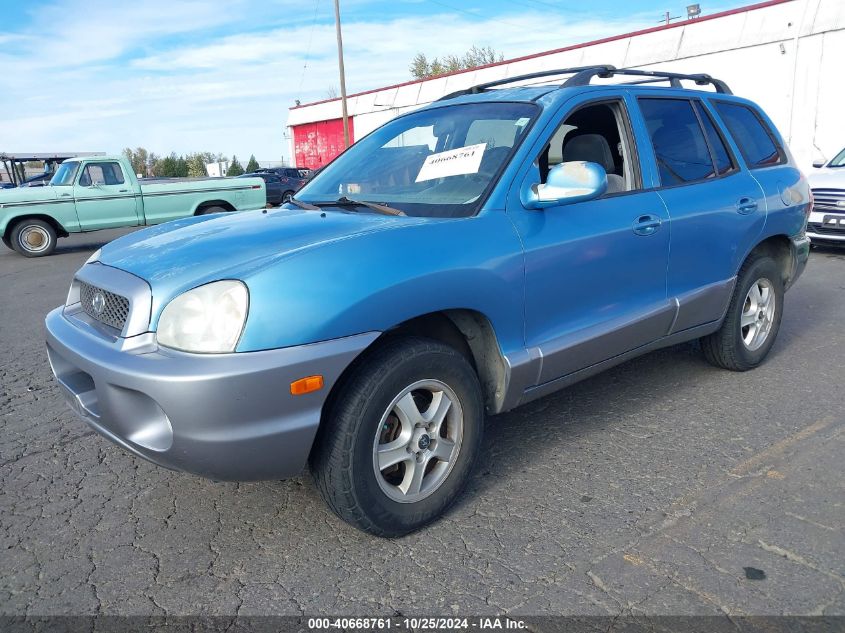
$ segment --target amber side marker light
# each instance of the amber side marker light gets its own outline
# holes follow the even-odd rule
[[[324,381],[322,375],[313,375],[296,380],[290,384],[290,391],[292,395],[302,395],[316,391],[320,389],[324,386]]]

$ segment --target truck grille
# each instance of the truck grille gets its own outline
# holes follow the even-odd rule
[[[845,213],[845,190],[841,189],[813,189],[814,204],[813,206],[815,211],[829,211]],[[843,206],[837,206],[839,202]]]
[[[80,281],[80,300],[83,311],[91,318],[116,329],[122,331],[129,314],[129,300],[124,297]]]

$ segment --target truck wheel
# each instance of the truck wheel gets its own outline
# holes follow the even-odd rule
[[[752,255],[743,265],[738,276],[737,284],[722,327],[713,334],[702,338],[701,343],[705,358],[713,365],[734,371],[746,371],[759,365],[767,355],[777,336],[783,312],[784,289],[780,269],[776,262],[767,255]]]
[[[457,350],[436,341],[420,338],[405,338],[387,343],[363,361],[349,381],[343,384],[324,417],[310,461],[313,474],[323,498],[337,515],[357,528],[379,536],[397,537],[417,529],[441,515],[457,497],[468,480],[481,440],[483,429],[483,404],[478,378],[467,360]]]
[[[207,215],[217,213],[222,213],[228,211],[224,208],[219,206],[210,206],[197,211],[197,215]]]
[[[57,238],[55,229],[47,222],[37,219],[26,219],[18,222],[13,228],[10,234],[11,245],[14,250],[27,257],[39,257],[51,254],[55,249]]]

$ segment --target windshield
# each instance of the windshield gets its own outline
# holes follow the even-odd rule
[[[845,167],[845,148],[829,163],[828,167]]]
[[[54,186],[67,186],[72,185],[79,165],[79,161],[66,161],[60,165],[56,173],[49,183]]]
[[[507,103],[503,102],[455,105],[416,112],[393,120],[356,143],[326,167],[298,192],[297,199],[314,204],[335,201],[342,197],[387,205],[413,216],[444,217],[463,217],[475,213],[493,179],[522,139],[538,107],[529,103]]]

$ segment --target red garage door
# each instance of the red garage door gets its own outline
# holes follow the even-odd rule
[[[330,120],[293,126],[295,158],[297,167],[301,168],[316,169],[326,164],[343,151],[343,126],[342,119]],[[354,138],[353,118],[349,117],[349,126],[350,144]]]

